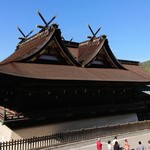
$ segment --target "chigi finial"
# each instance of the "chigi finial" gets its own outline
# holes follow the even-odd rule
[[[24,37],[19,37],[17,38],[21,40],[21,42],[22,42],[26,40],[33,31],[34,30],[30,31],[26,36],[21,29],[17,26],[17,28],[19,31],[23,36]]]
[[[100,31],[101,27],[99,28],[98,29],[95,33],[93,31],[90,25],[88,23],[88,27],[93,35],[94,36],[85,36],[90,39],[91,42],[96,36],[99,31]]]
[[[41,25],[35,25],[39,28],[42,28],[43,30],[49,26],[56,17],[56,14],[54,17],[53,16],[49,22],[46,22],[46,21],[42,15],[38,10],[37,12],[38,14],[42,20],[44,22],[45,26]]]

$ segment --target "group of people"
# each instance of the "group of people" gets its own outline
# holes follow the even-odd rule
[[[117,139],[117,137],[116,135],[111,143],[110,139],[108,142],[108,150],[119,150],[120,148],[119,143]]]
[[[119,142],[117,138],[117,136],[115,136],[113,140],[112,139],[112,143],[109,139],[108,143],[107,147],[108,145],[108,150],[119,150],[123,149],[126,150],[130,150],[130,146],[127,139],[124,140],[124,147],[122,148],[120,147]],[[98,140],[96,144],[97,146],[97,150],[102,150],[102,145],[101,140],[99,137]],[[138,143],[138,148],[137,146],[136,150],[146,150],[146,149],[142,144],[140,140]],[[148,140],[148,145],[149,143],[147,150],[150,150],[150,140]]]

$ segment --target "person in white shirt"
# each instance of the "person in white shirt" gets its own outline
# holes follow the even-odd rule
[[[108,150],[112,150],[112,148],[111,141],[109,139],[108,143],[107,147],[108,145]]]
[[[114,145],[117,140],[118,144],[119,144],[117,137],[118,136],[115,136],[112,142],[112,150],[114,150]]]
[[[136,150],[145,150],[144,146],[142,145],[141,141],[138,142],[139,144]]]

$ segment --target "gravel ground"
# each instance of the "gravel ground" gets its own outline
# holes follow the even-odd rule
[[[150,130],[146,129],[148,130],[143,130],[135,132],[132,132],[121,134],[116,135],[118,136],[119,143],[121,147],[124,147],[124,139],[128,139],[128,141],[130,145],[130,149],[134,149],[136,150],[136,149],[138,145],[138,141],[141,141],[145,148],[146,150],[148,146],[148,140],[150,140]],[[96,145],[97,139],[92,139],[94,140],[90,140],[77,143],[64,145],[65,146],[59,146],[51,148],[41,149],[44,150],[55,150],[53,149],[58,150],[96,150]],[[101,139],[103,146],[103,150],[107,150],[107,142],[108,140],[112,141],[115,135],[111,135],[113,136],[103,137]]]

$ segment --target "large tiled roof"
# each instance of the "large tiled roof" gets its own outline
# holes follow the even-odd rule
[[[129,71],[138,75],[138,76],[142,76],[141,77],[146,79],[150,81],[150,72],[143,69],[142,66],[134,65],[126,65],[128,64],[124,65],[125,68],[129,70]]]
[[[19,44],[15,52],[10,56],[0,63],[0,74],[6,74],[18,77],[51,80],[69,80],[78,81],[76,80],[83,81],[101,81],[106,82],[104,81],[117,82],[145,82],[150,83],[150,73],[143,70],[137,63],[133,65],[127,63],[123,64],[116,59],[108,45],[108,41],[105,36],[101,36],[97,38],[93,39],[93,41],[86,41],[78,44],[73,42],[74,46],[69,43],[72,43],[67,41],[63,42],[61,37],[60,30],[56,28],[52,27],[38,33],[23,43]],[[25,61],[26,59],[31,57],[35,58],[35,54],[40,53],[40,51],[50,43],[55,43],[52,48],[54,52],[56,46],[56,48],[58,53],[60,53],[59,56],[66,60],[67,64],[53,64],[49,63],[45,64],[35,62]],[[92,67],[92,62],[101,55],[102,51],[104,52],[107,62],[112,67]],[[100,62],[102,60],[96,59]]]
[[[0,71],[1,73],[10,75],[28,78],[40,79],[51,80],[73,80],[92,81],[106,81],[125,82],[149,82],[150,80],[150,76],[148,79],[148,76],[142,76],[136,72],[128,71],[129,70],[115,69],[108,69],[102,68],[104,69],[94,68],[85,68],[72,66],[56,65],[41,64],[21,63],[9,63],[3,66],[0,66]]]

